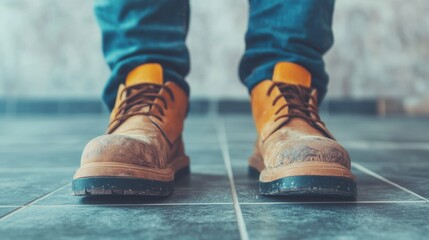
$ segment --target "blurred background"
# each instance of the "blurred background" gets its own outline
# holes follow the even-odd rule
[[[409,0],[406,5],[402,0],[370,0],[348,1],[337,1],[334,21],[335,45],[326,56],[327,67],[331,77],[327,102],[337,103],[346,102],[362,107],[369,106],[382,114],[405,112],[413,114],[424,114],[429,112],[429,84],[427,80],[429,73],[429,0]],[[102,57],[100,33],[97,27],[92,11],[92,1],[84,0],[0,0],[0,112],[12,112],[18,107],[33,109],[28,103],[41,102],[46,104],[38,110],[50,111],[57,101],[78,100],[93,104],[98,109],[98,103],[102,88],[109,74],[109,70]],[[188,42],[191,55],[192,69],[188,79],[192,87],[192,99],[227,99],[237,101],[246,100],[247,92],[238,80],[237,67],[244,48],[244,34],[246,29],[248,4],[246,0],[219,0],[213,1],[191,0],[192,12]]]

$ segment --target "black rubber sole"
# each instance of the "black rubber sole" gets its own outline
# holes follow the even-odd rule
[[[319,197],[328,197],[355,198],[357,194],[357,185],[355,181],[349,178],[330,176],[292,176],[283,178],[270,182],[259,182],[259,190],[260,194],[270,196],[281,196],[304,197],[310,196]],[[259,171],[249,166],[249,175],[253,177],[259,177]]]
[[[174,181],[170,181],[166,182],[153,180],[134,178],[112,177],[89,177],[87,178],[82,178],[74,179],[72,183],[72,190],[75,196],[95,196],[118,195],[145,196],[170,196],[174,191]],[[175,179],[190,174],[190,169],[188,166],[176,172]]]

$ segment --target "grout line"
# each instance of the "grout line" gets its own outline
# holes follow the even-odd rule
[[[68,183],[48,193],[37,198],[14,210],[7,214],[0,217],[0,221],[4,220],[14,215],[18,212],[31,206],[35,203],[48,197],[57,192],[70,185],[70,183]]]
[[[71,183],[68,183],[66,184],[61,187],[60,187],[57,189],[39,198],[32,202],[31,205],[32,205],[44,199],[45,199],[50,196],[57,192],[58,192],[67,187],[71,187]]]
[[[248,240],[249,238],[244,219],[239,202],[234,181],[231,162],[230,159],[226,132],[224,124],[218,117],[217,120],[217,133],[220,147],[222,151],[223,157],[225,164],[225,168],[226,168],[230,184],[234,207],[236,215],[240,236],[242,240]]]
[[[360,164],[356,163],[352,163],[352,166],[361,171],[380,180],[389,184],[406,192],[429,203],[429,200],[426,198],[410,190],[395,183],[372,171]]]

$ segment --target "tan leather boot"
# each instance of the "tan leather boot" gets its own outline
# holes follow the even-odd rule
[[[311,75],[306,69],[294,63],[280,62],[275,67],[272,80],[266,80],[257,85],[251,92],[251,98],[252,110],[258,134],[254,152],[249,161],[250,173],[259,175],[260,193],[264,195],[313,195],[355,197],[357,189],[355,179],[351,171],[351,164],[349,155],[343,147],[337,143],[320,118],[318,113],[317,90],[311,87]]]
[[[176,175],[189,172],[189,159],[185,154],[181,133],[187,109],[188,99],[184,91],[176,83],[163,81],[163,68],[158,64],[144,64],[134,69],[128,76],[125,83],[120,85],[114,109],[111,114],[109,127],[105,135],[99,136],[88,143],[83,152],[81,162],[81,166],[76,172],[73,182],[73,190],[75,195],[140,195],[163,196],[171,194],[174,188],[174,180]]]

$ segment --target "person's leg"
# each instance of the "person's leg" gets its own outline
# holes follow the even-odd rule
[[[189,89],[184,79],[189,70],[189,57],[185,42],[188,25],[189,11],[189,0],[95,0],[95,11],[103,33],[103,48],[106,60],[113,71],[105,90],[104,98],[111,111],[110,123],[106,133],[90,141],[86,146],[82,154],[80,167],[74,175],[72,186],[74,194],[79,196],[94,195],[127,195],[166,196],[173,192],[175,178],[189,172],[189,159],[185,153],[182,138],[182,133],[187,110]]]
[[[250,0],[250,9],[248,30],[246,34],[246,50],[241,62],[239,72],[240,77],[244,84],[248,87],[249,91],[260,82],[271,77],[275,64],[281,61],[294,62],[304,67],[311,73],[313,87],[318,88],[320,102],[327,91],[328,76],[325,70],[325,65],[322,57],[333,44],[333,34],[331,29],[334,6],[334,0],[272,0],[268,1],[260,0]]]
[[[96,17],[100,27],[102,34],[103,53],[108,64],[112,71],[111,76],[104,90],[103,98],[109,109],[112,110],[115,102],[116,93],[120,84],[124,82],[126,77],[131,70],[144,63],[150,63],[152,62],[161,64],[164,70],[164,78],[168,81],[174,81],[189,94],[189,88],[187,84],[184,80],[190,69],[189,54],[185,42],[188,29],[189,17],[189,0],[95,0],[94,8]]]
[[[328,77],[324,70],[323,54],[333,45],[333,37],[331,26],[334,0],[251,0],[249,27],[246,37],[246,51],[240,66],[240,77],[251,93],[252,110],[258,134],[258,138],[254,153],[249,160],[250,173],[259,176],[260,193],[266,195],[298,195],[354,197],[356,193],[356,184],[351,169],[350,157],[346,150],[337,142],[321,120],[318,111],[318,102],[325,96]]]

